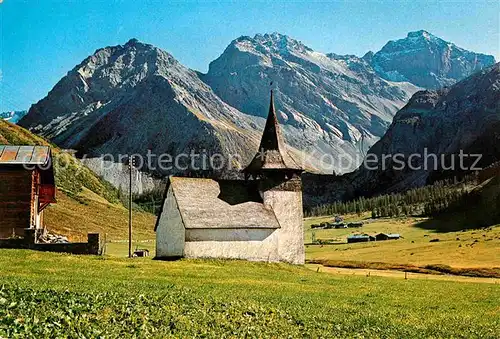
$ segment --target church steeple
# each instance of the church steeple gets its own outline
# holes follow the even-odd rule
[[[294,173],[302,171],[301,167],[291,158],[287,152],[277,117],[275,112],[274,97],[273,90],[271,90],[271,94],[269,110],[267,119],[258,151],[251,162],[244,170],[245,173],[255,175],[260,174],[264,171],[275,171],[280,170]]]

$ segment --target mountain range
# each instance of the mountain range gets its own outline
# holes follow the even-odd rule
[[[188,154],[193,150],[213,152],[248,154],[248,145],[257,145],[259,121],[251,116],[243,114],[222,101],[198,76],[195,72],[183,66],[168,53],[151,45],[141,43],[132,39],[126,45],[102,48],[86,59],[60,80],[44,99],[32,106],[20,124],[64,147],[78,150],[79,154],[98,156],[102,154],[146,154],[148,149],[154,154]],[[182,162],[181,167],[188,165]]]
[[[381,138],[389,127],[395,114],[418,90],[451,84],[495,62],[493,57],[467,51],[433,36],[425,31],[409,33],[407,38],[387,43],[378,53],[367,53],[363,58],[350,55],[325,54],[313,50],[299,41],[278,33],[241,37],[232,41],[222,54],[210,64],[207,74],[193,71],[179,63],[171,54],[151,45],[133,39],[123,45],[102,48],[84,60],[59,81],[44,99],[33,105],[19,124],[49,139],[61,147],[78,149],[79,153],[88,155],[141,153],[172,154],[188,153],[192,150],[241,156],[230,164],[231,168],[244,166],[256,150],[269,102],[270,83],[276,90],[276,107],[290,153],[310,171],[322,173],[343,173],[356,169],[367,150]],[[409,60],[416,63],[414,69],[408,66]]]
[[[382,79],[367,62],[355,56],[340,56],[333,54],[325,54],[314,51],[300,42],[280,34],[275,33],[248,37],[241,37],[231,42],[221,56],[210,64],[208,73],[201,77],[221,99],[241,111],[251,115],[264,116],[267,110],[270,81],[278,88],[276,99],[280,122],[284,128],[287,144],[302,151],[304,156],[322,172],[342,172],[352,170],[360,161],[356,157],[364,152],[384,133],[398,108],[402,106],[418,88],[407,82],[396,83]],[[350,167],[338,163],[327,163],[321,164],[318,160],[324,155],[345,156],[355,159]]]
[[[307,204],[314,205],[321,202],[387,193],[398,192],[431,183],[437,180],[446,179],[473,173],[489,166],[500,162],[500,62],[478,72],[451,86],[436,90],[426,90],[417,92],[403,108],[396,114],[392,123],[385,135],[367,152],[367,166],[360,166],[356,171],[337,178],[322,178],[315,177],[307,179],[308,197],[318,197],[318,201],[308,201]],[[405,161],[405,166],[400,166],[401,160]],[[399,160],[394,156],[399,154]]]

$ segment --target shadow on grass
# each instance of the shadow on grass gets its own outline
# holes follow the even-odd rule
[[[472,268],[458,268],[447,265],[439,264],[431,264],[420,266],[409,264],[397,264],[380,262],[348,261],[321,259],[315,260],[307,260],[307,264],[319,264],[328,267],[335,267],[355,269],[395,270],[414,273],[431,274],[440,275],[445,274],[474,277],[496,278],[500,278],[500,267],[486,268],[480,268],[476,267]]]
[[[432,218],[417,224],[415,226],[428,230],[434,230],[437,232],[451,232],[464,230],[481,229],[500,224],[500,176],[496,176],[485,181],[468,194],[463,197],[456,205],[452,205],[446,210]]]
[[[478,215],[473,213],[473,211],[464,211],[460,212],[456,212],[452,214],[450,213],[437,216],[420,222],[415,224],[415,227],[427,230],[432,230],[439,233],[454,232],[465,230],[483,229],[500,224],[500,219],[496,218],[489,214],[485,213]]]

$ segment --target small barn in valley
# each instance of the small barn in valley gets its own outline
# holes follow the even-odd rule
[[[349,235],[347,238],[347,243],[368,242],[372,240],[371,239],[369,235],[363,234],[356,234],[354,235]]]
[[[273,95],[271,91],[271,101],[268,115],[258,153],[244,170],[245,180],[221,180],[193,178],[170,177],[168,183],[162,208],[155,227],[156,235],[156,259],[173,259],[182,257],[197,258],[227,258],[274,262],[282,261],[297,264],[304,264],[304,257],[301,168],[287,153],[274,108]]]
[[[380,233],[375,236],[376,241],[391,240],[396,240],[400,238],[400,235],[398,234]]]
[[[56,190],[55,185],[51,151],[48,146],[1,146],[0,147],[0,238],[7,238],[13,235],[24,236],[24,229],[29,228],[40,230],[44,229],[43,218],[43,211],[50,204],[56,202],[55,197]]]
[[[370,235],[366,234],[352,234],[347,237],[347,243],[367,242],[374,241],[376,240],[375,236]]]

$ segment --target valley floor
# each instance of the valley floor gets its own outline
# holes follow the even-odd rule
[[[354,268],[334,267],[330,267],[317,264],[306,264],[307,267],[314,271],[319,272],[337,275],[349,275],[351,276],[356,275],[370,277],[378,277],[391,278],[403,280],[414,279],[463,282],[495,284],[500,284],[500,279],[496,278],[454,275],[448,274],[431,274],[425,273],[405,272],[401,270],[389,269],[391,270]]]
[[[348,217],[348,221],[364,220],[365,224],[361,228],[349,229],[312,230],[310,225],[326,221],[331,221],[332,217],[312,218],[305,219],[306,258],[308,262],[339,268],[360,270],[357,274],[374,270],[383,271],[398,271],[385,275],[399,277],[405,274],[400,271],[405,270],[414,273],[451,274],[478,277],[495,277],[500,280],[500,225],[485,229],[471,230],[455,232],[439,232],[422,228],[422,223],[429,224],[430,220],[421,218],[388,218],[372,220],[367,215]],[[346,239],[349,234],[358,233],[376,234],[381,232],[401,234],[402,238],[394,241],[387,241],[347,244]],[[155,252],[155,245],[154,234],[149,234],[140,229],[147,229],[147,223],[142,223],[137,222],[138,231],[134,227],[134,237],[133,248],[148,249],[153,257]],[[106,246],[105,254],[110,256],[123,257],[127,256],[128,250],[128,244],[125,236],[116,233],[115,237]],[[313,231],[317,240],[326,240],[335,241],[336,245],[311,245]],[[148,222],[153,225],[155,221],[148,218]],[[440,241],[430,242],[433,238]]]
[[[498,285],[447,281],[389,279],[375,276],[319,274],[307,268],[289,265],[213,260],[185,260],[165,262],[143,258],[129,259],[113,257],[79,256],[19,250],[0,250],[0,337],[13,338],[77,337],[97,337],[105,334],[109,337],[241,337],[382,337],[386,338],[433,337],[472,337],[497,338],[500,332],[500,289]]]
[[[322,263],[338,267],[351,267],[379,269],[403,269],[407,267],[412,267],[445,269],[456,269],[458,273],[463,273],[485,271],[490,273],[481,276],[495,276],[500,277],[500,225],[482,229],[453,232],[440,232],[420,227],[425,222],[426,226],[431,222],[427,219],[411,218],[385,219],[370,219],[366,216],[360,218],[352,217],[352,219],[363,219],[365,223],[361,228],[353,229],[336,229],[314,230],[309,226],[325,221],[331,221],[331,217],[306,219],[305,223],[306,231],[306,257],[309,262]],[[403,237],[398,240],[393,240],[346,244],[347,235],[355,233],[366,233],[372,235],[379,233],[398,233]],[[339,244],[329,245],[310,245],[313,232],[317,240],[332,240]]]

